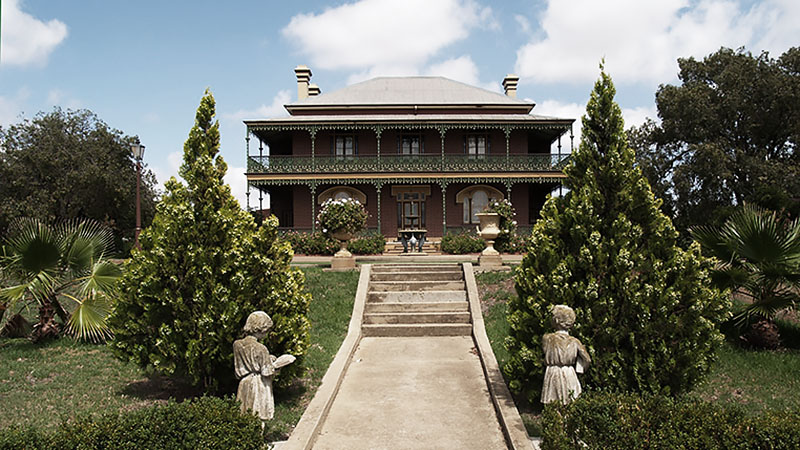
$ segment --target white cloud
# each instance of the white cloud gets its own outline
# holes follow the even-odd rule
[[[0,64],[23,66],[36,65],[41,66],[45,65],[50,54],[67,36],[67,27],[63,22],[53,19],[46,23],[21,10],[19,0],[3,0],[0,4],[2,20],[2,37],[0,37]]]
[[[224,177],[224,182],[230,186],[232,195],[237,199],[241,208],[245,210],[247,202],[246,196],[247,186],[247,182],[245,173],[247,168],[239,167],[229,166],[226,174]]]
[[[328,9],[318,14],[300,14],[293,17],[288,25],[282,30],[284,37],[297,45],[301,54],[309,56],[312,68],[354,70],[374,74],[399,74],[408,75],[407,71],[416,72],[442,49],[467,37],[471,29],[478,27],[498,27],[490,8],[482,8],[472,0],[441,0],[433,2],[426,0],[408,0],[400,2],[393,0],[360,0]]]
[[[479,85],[478,68],[469,55],[464,55],[460,57],[446,60],[440,63],[431,65],[427,70],[428,75],[442,76],[448,78],[468,84],[475,85]]]
[[[59,106],[64,107],[68,109],[79,109],[82,105],[81,101],[71,97],[65,92],[59,89],[53,89],[48,92],[47,103],[51,106]]]
[[[167,167],[159,166],[152,166],[151,168],[156,176],[157,182],[160,187],[163,187],[164,183],[171,177],[175,177],[179,179],[178,171],[182,163],[183,153],[182,151],[176,151],[168,154],[167,159]]]
[[[755,53],[765,49],[780,53],[799,41],[800,6],[793,0],[767,0],[748,9],[743,0],[663,0],[656,2],[645,2],[638,0],[610,0],[599,2],[592,0],[549,0],[547,8],[540,18],[541,36],[520,48],[517,53],[516,69],[520,76],[544,82],[578,82],[595,80],[600,59],[605,58],[606,68],[616,81],[658,83],[673,81],[677,73],[677,58],[690,56],[703,57],[717,50],[722,46],[737,48],[743,45]]]
[[[576,119],[573,125],[574,141],[574,150],[578,147],[582,133],[582,118],[586,111],[586,104],[574,103],[567,103],[556,100],[546,100],[534,106],[533,114],[569,119]],[[646,118],[656,118],[656,111],[655,106],[645,107],[622,108],[622,112],[626,130],[633,126],[638,126],[644,123]],[[561,138],[562,152],[568,152],[570,148],[570,143],[568,134]],[[557,141],[550,150],[557,153]]]
[[[530,32],[531,28],[530,21],[524,16],[519,14],[515,14],[514,19],[519,27],[519,31],[526,34]]]
[[[287,115],[284,105],[291,102],[292,98],[289,90],[282,90],[273,97],[272,103],[268,105],[263,104],[257,108],[250,110],[243,109],[232,113],[222,113],[222,119],[240,122],[247,119],[256,119],[269,118]]]
[[[4,96],[0,96],[0,125],[4,125],[7,126],[21,121],[24,117],[23,105],[30,96],[30,90],[26,87],[21,87],[12,97]]]

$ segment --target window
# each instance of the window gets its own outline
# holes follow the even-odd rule
[[[488,140],[487,135],[483,134],[478,134],[476,135],[468,135],[466,138],[466,143],[465,145],[466,153],[471,156],[480,156],[484,155],[488,153]]]
[[[505,196],[497,189],[487,185],[475,185],[464,189],[456,194],[456,203],[462,203],[462,220],[464,224],[475,224],[479,223],[477,214],[482,212],[489,204],[493,200],[502,200]]]
[[[417,155],[421,153],[422,144],[421,135],[403,135],[399,140],[399,144],[398,153],[402,155]]]
[[[350,156],[354,156],[356,153],[357,142],[355,136],[349,135],[336,135],[333,139],[333,150],[332,152],[337,158],[341,158]]]

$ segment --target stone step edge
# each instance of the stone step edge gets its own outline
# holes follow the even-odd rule
[[[448,324],[437,323],[435,324],[366,324],[362,325],[362,334],[366,337],[395,337],[444,336],[467,336],[472,334],[472,324],[468,323]]]
[[[456,301],[422,302],[367,302],[365,306],[366,310],[375,309],[380,309],[391,310],[395,308],[403,311],[396,312],[407,312],[409,309],[413,311],[418,309],[422,311],[439,312],[464,312],[469,311],[469,306],[467,300],[459,300]]]

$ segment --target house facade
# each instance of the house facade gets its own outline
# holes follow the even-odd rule
[[[304,66],[295,68],[298,84],[298,100],[285,106],[289,116],[259,120],[247,120],[247,156],[248,208],[263,210],[265,196],[269,194],[270,210],[279,220],[281,228],[314,232],[316,215],[325,199],[350,197],[359,200],[369,212],[367,227],[393,240],[406,230],[424,230],[429,240],[466,228],[474,229],[478,221],[476,215],[493,199],[509,199],[515,207],[520,227],[534,223],[547,195],[559,186],[572,144],[572,120],[530,114],[535,104],[515,98],[518,78],[509,74],[504,80],[505,95],[439,77],[385,77],[372,79],[321,95],[317,86],[310,83],[311,70]]]

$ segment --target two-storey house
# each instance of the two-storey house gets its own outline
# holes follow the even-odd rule
[[[478,222],[476,214],[484,209],[491,199],[509,199],[516,208],[519,225],[523,227],[535,221],[548,193],[557,188],[564,176],[562,170],[572,146],[572,120],[530,114],[535,104],[515,98],[518,78],[510,74],[503,80],[506,96],[441,77],[381,77],[355,84],[333,92],[320,94],[318,86],[310,84],[311,70],[304,66],[295,68],[298,84],[298,100],[285,106],[289,116],[247,121],[248,193],[255,188],[259,208],[263,208],[263,197],[268,193],[271,212],[278,217],[281,227],[311,231],[315,229],[315,217],[322,203],[329,198],[352,197],[362,202],[369,213],[368,226],[392,240],[404,229],[425,229],[429,240],[466,227],[473,229]]]

